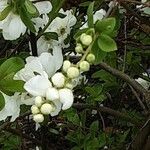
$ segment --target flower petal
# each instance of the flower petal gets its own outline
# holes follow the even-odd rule
[[[43,14],[49,13],[52,9],[52,6],[50,2],[48,1],[44,1],[42,2],[38,2],[34,4],[38,10],[41,16],[42,13]]]
[[[46,95],[46,90],[50,87],[52,86],[49,80],[44,76],[36,75],[38,76],[36,76],[32,78],[27,82],[25,83],[24,88],[27,92],[34,96],[41,96],[45,97]]]
[[[60,89],[59,92],[60,98],[60,102],[63,104],[62,109],[63,110],[64,110],[68,109],[72,106],[74,98],[72,91],[70,89],[64,88],[65,89]]]
[[[61,110],[62,104],[59,100],[57,100],[53,101],[53,102],[55,106],[55,111],[51,112],[51,116],[55,116],[58,115]]]

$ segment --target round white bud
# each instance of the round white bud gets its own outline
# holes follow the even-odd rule
[[[88,71],[90,69],[90,65],[87,61],[84,61],[80,62],[79,66],[81,71]]]
[[[40,112],[38,107],[36,105],[32,105],[31,110],[32,114],[38,114]]]
[[[59,93],[57,89],[55,88],[48,88],[46,92],[46,99],[49,100],[53,101],[59,99]]]
[[[37,107],[41,107],[42,103],[43,105],[43,100],[41,96],[37,96],[35,99],[35,104]]]
[[[68,68],[71,66],[71,62],[69,60],[65,60],[63,63],[63,71],[66,72],[67,72]]]
[[[53,110],[54,112],[54,107],[50,104],[48,103],[46,103],[42,105],[40,111],[41,109],[41,113],[45,115],[47,115],[51,113]]]
[[[51,78],[53,85],[59,88],[63,87],[65,83],[65,77],[62,73],[58,72],[59,73],[55,73],[52,77],[53,78]]]
[[[92,40],[92,36],[88,35],[84,33],[82,35],[81,33],[80,40],[81,41],[83,45],[88,46],[91,44]]]
[[[33,120],[37,123],[42,123],[44,120],[44,116],[41,114],[37,114],[33,116]]]
[[[78,42],[76,48],[75,46],[75,51],[78,53],[82,53],[83,52],[83,48],[81,44],[79,43]]]
[[[79,69],[76,67],[70,67],[67,72],[67,76],[72,79],[75,78],[77,78],[79,75]]]
[[[86,59],[89,63],[93,63],[95,60],[95,55],[91,53],[87,55]]]

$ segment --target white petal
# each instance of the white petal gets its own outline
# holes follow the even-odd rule
[[[39,57],[39,59],[45,71],[48,75],[48,77],[51,77],[55,72],[56,71],[55,66],[56,65],[54,60],[54,56],[53,56],[49,53],[42,53]]]
[[[48,52],[49,51],[49,47],[48,43],[44,38],[42,35],[38,40],[37,43],[37,47],[38,55],[42,54],[44,52]]]
[[[10,121],[12,122],[19,116],[20,110],[20,104],[17,98],[16,98],[12,96],[8,96],[4,94],[3,94],[5,101],[5,106],[0,112],[0,121],[3,120],[5,120],[8,116],[12,116]]]
[[[53,53],[55,64],[56,65],[55,68],[55,72],[59,69],[60,69],[63,63],[63,59],[62,50],[60,47],[56,46],[53,48]]]
[[[9,17],[8,15],[7,23],[8,21],[8,26],[5,25],[3,28],[4,36],[8,33],[10,36],[10,40],[14,40],[20,37],[22,33],[23,34],[24,34],[26,30],[26,27],[20,18],[20,16],[12,14],[11,12]],[[9,37],[5,37],[8,39],[9,41]]]
[[[51,116],[55,116],[58,115],[61,110],[62,104],[59,100],[57,100],[53,101],[53,102],[55,106],[55,111],[51,112]]]
[[[60,98],[60,102],[63,103],[62,110],[64,110],[68,109],[72,106],[74,98],[72,91],[70,89],[64,88],[65,89],[60,89],[59,92]]]
[[[33,105],[34,103],[35,97],[31,97],[27,94],[29,93],[22,93],[20,97],[21,97],[20,100],[21,100],[21,104],[29,105]]]
[[[42,13],[43,14],[48,13],[52,10],[52,6],[50,2],[48,1],[44,1],[42,2],[38,2],[34,4],[38,10],[41,16]]]
[[[32,78],[27,82],[25,83],[24,88],[24,89],[32,95],[35,96],[41,96],[45,97],[46,95],[46,90],[50,87],[52,86],[49,80],[47,80],[49,79],[43,76],[38,75]]]

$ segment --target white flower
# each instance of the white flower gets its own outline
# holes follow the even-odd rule
[[[60,72],[58,72],[54,74],[51,79],[54,86],[57,86],[55,87],[60,88],[64,86],[65,82],[65,76]]]
[[[61,104],[60,100],[54,100],[53,103],[55,107],[55,108],[51,113],[51,114],[49,115],[54,116],[58,115],[61,110],[62,106],[62,102]]]
[[[62,109],[63,110],[69,109],[72,105],[73,103],[74,97],[72,91],[72,90],[65,88],[64,89],[60,89],[59,92],[60,98],[60,102],[63,104]]]
[[[27,105],[32,105],[34,103],[34,99],[26,95],[26,93],[22,93],[21,95],[18,93],[16,93],[12,96],[7,96],[6,94],[2,93],[4,97],[5,101],[5,105],[3,109],[0,112],[0,121],[4,120],[8,117],[10,116],[11,117],[10,121],[12,122],[16,120],[15,119],[19,116],[20,112],[20,105],[24,104]]]
[[[63,18],[56,17],[52,22],[48,28],[47,31],[50,32],[56,32],[58,35],[59,43],[63,46],[61,47],[66,48],[70,45],[66,45],[65,46],[64,41],[70,33],[71,32],[71,28],[74,24],[75,26],[76,21],[77,21],[75,17],[72,13],[72,10],[68,10],[65,12],[64,13],[63,9],[61,9],[60,12],[61,13],[67,16]]]

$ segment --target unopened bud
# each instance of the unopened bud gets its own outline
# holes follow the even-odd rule
[[[89,63],[93,63],[95,60],[95,55],[91,53],[87,55],[86,59]]]
[[[35,99],[35,104],[37,107],[41,107],[42,103],[43,105],[43,100],[41,96],[37,96]]]
[[[74,86],[72,85],[74,84],[68,83],[65,85],[66,88],[73,89]]]
[[[83,48],[81,44],[79,43],[78,42],[76,48],[75,46],[75,51],[78,53],[82,53],[83,52]]]
[[[33,105],[31,108],[32,115],[33,114],[38,114],[40,112],[37,106]]]
[[[40,111],[41,109],[41,113],[45,115],[47,115],[51,113],[53,110],[54,112],[54,107],[50,104],[48,103],[46,103],[42,105]]]
[[[79,69],[76,67],[70,67],[67,72],[67,76],[72,79],[75,78],[77,78],[79,75]]]
[[[48,88],[46,92],[46,99],[49,100],[53,101],[59,99],[59,93],[57,89],[55,88]]]
[[[52,77],[51,80],[52,78],[52,82],[54,85],[55,86],[59,88],[63,87],[65,82],[65,77],[62,73],[58,72],[59,73],[55,73]]]
[[[92,36],[88,35],[84,33],[82,35],[81,33],[80,40],[81,41],[83,45],[88,46],[91,44],[92,40]]]
[[[84,61],[80,62],[79,66],[81,71],[88,71],[90,69],[90,65],[87,61]]]
[[[37,114],[33,116],[33,120],[38,123],[42,123],[44,120],[44,116],[41,114]]]
[[[63,71],[66,72],[67,72],[68,68],[71,66],[71,62],[69,60],[65,60],[63,63]]]

